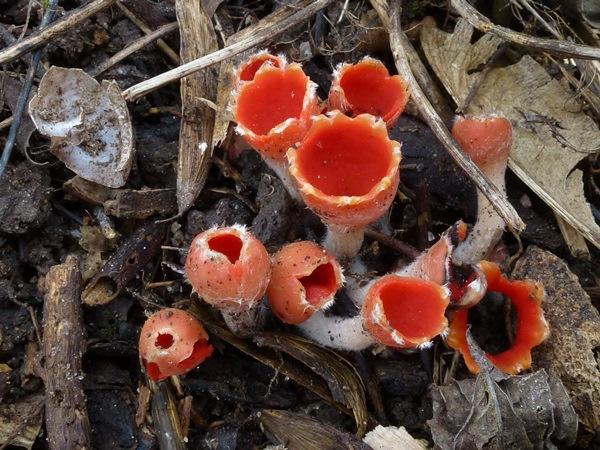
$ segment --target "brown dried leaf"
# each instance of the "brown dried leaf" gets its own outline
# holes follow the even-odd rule
[[[261,422],[269,434],[273,435],[276,440],[290,450],[373,450],[370,446],[350,434],[316,420],[304,414],[294,413],[282,410],[262,410],[259,417]]]
[[[571,272],[565,262],[551,253],[531,245],[517,263],[512,274],[514,278],[526,278],[541,282],[544,286],[546,293],[542,306],[551,331],[549,338],[533,350],[534,366],[544,368],[561,379],[570,395],[575,409],[583,426],[591,431],[598,430],[600,426],[600,373],[595,357],[594,351],[600,344],[600,316],[590,301],[589,297],[579,283],[576,275]]]
[[[80,69],[71,69],[52,67],[46,73],[40,83],[38,93],[29,104],[29,112],[34,123],[41,133],[51,138],[51,151],[70,169],[83,178],[110,187],[119,187],[125,184],[132,164],[134,153],[132,127],[126,103],[117,84],[113,81],[103,81],[101,84]]]
[[[15,403],[0,403],[0,445],[10,444],[29,449],[31,449],[40,431],[42,424],[42,410],[44,402],[44,394],[34,394],[20,399]]]
[[[1,95],[0,102],[5,102],[13,113],[16,108],[22,87],[23,83],[8,76],[4,76],[2,79]],[[29,144],[29,139],[36,128],[31,119],[27,111],[24,111],[21,124],[17,132],[16,140],[16,144],[19,149],[24,152],[27,148]],[[37,91],[37,87],[33,87],[30,93],[28,100],[34,97]]]
[[[600,248],[600,227],[596,224],[583,192],[582,171],[573,168],[587,155],[596,152],[600,138],[600,131],[592,119],[583,113],[575,95],[549,76],[543,67],[530,57],[526,55],[516,64],[503,68],[492,69],[488,73],[466,111],[469,115],[502,114],[512,121],[514,132],[509,167],[558,214],[596,246]],[[453,34],[448,34],[438,29],[430,22],[425,22],[421,34],[421,40],[424,52],[430,64],[458,105],[463,104],[475,75],[467,74],[468,70],[486,62],[485,58],[489,53],[487,42],[491,39],[485,35],[474,45],[469,44],[473,28],[460,18]]]
[[[114,299],[152,258],[158,253],[165,236],[167,225],[163,223],[147,222],[138,228],[135,233],[122,243],[106,262],[99,273],[94,276],[86,286],[81,295],[82,301],[86,304],[92,306],[102,305],[108,303]]]
[[[475,380],[471,379],[459,381],[453,380],[448,386],[434,386],[432,390],[433,408],[433,418],[428,422],[436,446],[442,449],[484,448],[502,450],[506,448],[533,449],[552,448],[553,445],[569,446],[574,443],[577,433],[576,415],[571,406],[567,395],[558,378],[547,374],[543,369],[534,373],[506,378],[497,382],[492,379],[489,372],[482,370]]]
[[[279,333],[263,333],[253,339],[261,346],[267,346],[284,352],[300,361],[309,367],[326,381],[335,400],[345,405],[353,411],[357,427],[357,436],[363,436],[367,428],[368,414],[363,383],[355,368],[346,360],[336,353],[320,346],[311,341],[295,335]]]

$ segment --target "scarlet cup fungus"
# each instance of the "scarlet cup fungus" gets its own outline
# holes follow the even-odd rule
[[[312,126],[299,147],[290,149],[287,154],[290,165],[290,172],[304,201],[327,225],[327,234],[323,246],[338,258],[351,257],[357,254],[362,244],[366,226],[383,215],[393,201],[399,181],[400,144],[389,139],[384,122],[364,113],[354,118],[347,117],[337,110],[326,116],[322,115],[314,118]]]
[[[505,117],[489,116],[487,117],[459,118],[453,126],[452,131],[453,136],[458,143],[499,190],[506,195],[505,184],[505,173],[512,142],[512,125]],[[454,254],[454,259],[457,264],[475,264],[486,257],[500,239],[505,228],[505,224],[485,195],[478,191],[477,196],[478,202],[477,221],[464,243],[457,248]]]
[[[356,64],[343,64],[335,71],[329,95],[329,103],[330,109],[338,109],[353,116],[365,113],[381,117],[389,128],[393,126],[404,109],[409,98],[408,87],[404,80],[398,75],[390,76],[384,64],[378,60],[366,57]]]
[[[220,310],[226,323],[235,334],[242,335],[252,334],[257,325],[259,310],[258,306],[265,293],[270,277],[270,258],[263,244],[243,226],[235,225],[230,227],[214,228],[201,233],[192,241],[186,262],[186,274],[194,290],[208,303]]]
[[[508,280],[501,272],[496,264],[486,261],[481,261],[479,265],[486,277],[488,286],[488,292],[498,292],[505,295],[511,302],[517,316],[516,333],[514,340],[509,348],[497,354],[485,353],[489,360],[497,367],[504,372],[513,375],[531,367],[532,360],[531,353],[532,348],[542,343],[548,336],[549,330],[541,305],[544,294],[543,285],[529,280]],[[461,353],[466,364],[471,372],[478,373],[480,369],[470,352],[467,340],[468,317],[469,309],[465,308],[456,312],[451,320],[450,329],[447,340],[448,345]]]
[[[283,67],[286,63],[285,57],[272,55],[264,50],[262,50],[250,56],[247,60],[243,62],[237,70],[235,76],[237,84],[252,81],[256,73],[263,65],[268,64],[274,67],[279,68]]]
[[[344,282],[341,267],[334,257],[315,243],[308,241],[302,241],[289,244],[281,248],[272,258],[272,275],[267,291],[267,298],[275,315],[282,321],[289,324],[298,324],[310,318],[315,311],[326,309],[333,304],[335,294]]]
[[[290,147],[301,141],[309,128],[312,116],[318,113],[318,100],[316,92],[316,86],[303,71],[300,65],[295,63],[287,63],[279,58],[277,67],[269,57],[269,63],[252,60],[245,63],[240,72],[241,76],[249,78],[253,70],[259,65],[251,80],[239,83],[234,112],[234,118],[237,123],[237,130],[251,146],[259,152],[264,160],[275,172],[284,183],[291,195],[297,198],[293,185],[289,179],[285,154]]]
[[[214,348],[208,344],[208,336],[200,323],[190,314],[180,309],[168,308],[159,311],[152,315],[145,323],[142,328],[139,341],[140,358],[149,378],[155,381],[159,381],[174,375],[181,375],[196,367],[211,355]]]
[[[425,348],[431,345],[431,339],[446,332],[448,323],[444,313],[449,303],[449,290],[433,282],[411,277],[403,277],[396,275],[387,275],[378,279],[371,287],[368,292],[361,312],[365,328],[379,342],[389,346],[401,348]]]

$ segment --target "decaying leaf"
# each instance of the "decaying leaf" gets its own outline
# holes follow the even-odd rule
[[[259,417],[261,422],[268,433],[273,436],[275,440],[284,445],[290,450],[372,450],[371,447],[354,436],[322,422],[314,419],[304,414],[290,412],[283,410],[262,410]]]
[[[363,383],[353,366],[333,351],[323,348],[308,340],[295,335],[279,333],[263,333],[254,339],[260,346],[267,346],[282,351],[304,363],[319,375],[325,379],[334,399],[345,405],[353,411],[357,427],[357,436],[363,436],[367,426],[368,414]]]
[[[559,377],[570,394],[573,405],[583,426],[590,431],[600,430],[600,374],[594,352],[600,344],[600,316],[590,301],[589,297],[565,262],[551,253],[534,246],[530,246],[516,264],[513,274],[514,278],[527,278],[543,283],[546,293],[542,306],[551,330],[550,337],[533,351],[534,366],[546,369],[550,373]]]
[[[390,426],[384,427],[379,425],[364,436],[363,441],[367,444],[374,450],[424,450],[428,447],[424,443],[414,438],[408,433],[404,427],[398,427]]]
[[[158,223],[150,221],[142,225],[125,241],[119,247],[108,259],[100,271],[87,284],[81,295],[82,300],[86,305],[94,306],[106,304],[113,300],[124,288],[158,252],[163,241],[168,226],[164,223]]]
[[[574,95],[553,78],[532,58],[526,55],[516,64],[503,68],[492,69],[487,74],[465,112],[472,115],[489,114],[502,114],[512,121],[514,132],[509,167],[558,214],[596,246],[600,248],[600,228],[595,222],[589,205],[586,201],[583,193],[582,172],[574,167],[588,154],[598,151],[600,132],[593,120],[583,113]],[[460,18],[453,34],[446,33],[438,29],[429,21],[425,21],[420,35],[424,52],[430,64],[457,104],[461,106],[468,95],[476,75],[468,73],[478,65],[484,64],[491,51],[491,39],[485,35],[474,45],[470,44],[473,28]]]
[[[22,88],[23,82],[5,75],[2,78],[0,90],[1,90],[0,102],[5,103],[9,106],[10,109],[13,114],[17,106],[18,100]],[[17,132],[16,139],[16,144],[19,149],[24,152],[27,148],[29,144],[29,139],[36,128],[27,112],[24,112],[21,124]],[[28,99],[31,99],[38,90],[34,87],[33,87]]]
[[[80,69],[53,67],[46,72],[40,83],[38,92],[29,105],[29,113],[38,130],[43,134],[51,138],[51,151],[70,169],[83,178],[110,187],[119,187],[125,185],[133,160],[134,152],[132,127],[127,106],[115,81],[103,81],[99,83]]]
[[[543,369],[534,373],[510,377],[495,381],[488,371],[482,370],[476,379],[470,379],[459,381],[453,380],[448,386],[434,386],[431,392],[433,403],[433,418],[428,422],[436,446],[442,449],[460,449],[464,448],[498,450],[509,448],[528,449],[540,449],[555,445],[568,446],[574,444],[577,433],[576,416],[564,387],[554,375],[548,375]]]
[[[10,444],[29,449],[32,447],[40,431],[42,424],[42,412],[44,401],[44,394],[35,394],[30,396],[22,398],[15,403],[0,403],[0,446]]]

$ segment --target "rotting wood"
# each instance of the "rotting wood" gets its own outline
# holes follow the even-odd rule
[[[118,0],[116,4],[126,17],[138,27],[142,31],[147,35],[149,35],[153,33],[152,29],[150,28],[126,6],[119,0]],[[163,52],[174,64],[178,65],[181,63],[178,54],[162,39],[157,39],[157,45]]]
[[[123,93],[124,98],[128,101],[134,100],[165,85],[229,58],[244,51],[262,44],[270,40],[299,23],[303,22],[334,1],[332,0],[299,0],[284,7],[294,11],[289,16],[277,22],[272,22],[272,15],[265,17],[256,24],[252,34],[239,41],[225,47],[217,51],[204,56],[128,88]]]
[[[577,58],[586,59],[600,60],[600,48],[597,48],[572,42],[552,39],[540,38],[511,30],[493,23],[486,17],[478,11],[465,0],[451,0],[451,4],[461,16],[469,22],[474,27],[484,33],[491,33],[505,40],[518,45],[541,50],[558,55]]]
[[[5,64],[34,49],[49,42],[55,37],[73,29],[79,24],[90,17],[114,4],[117,0],[95,0],[83,7],[71,13],[56,21],[45,29],[37,31],[13,45],[0,51],[0,64]]]
[[[525,228],[525,224],[519,216],[514,208],[502,194],[488,179],[483,173],[461,149],[452,137],[449,131],[419,85],[412,71],[402,44],[402,37],[403,33],[400,20],[401,0],[393,1],[391,8],[387,9],[385,0],[370,0],[380,5],[376,9],[382,16],[382,23],[388,21],[385,11],[389,11],[389,26],[390,46],[395,59],[398,72],[405,78],[409,86],[412,98],[429,126],[436,136],[456,162],[461,167],[482,193],[486,196],[512,232],[517,234]]]
[[[176,21],[162,26],[154,31],[130,43],[124,48],[88,72],[92,77],[96,77],[110,68],[154,41],[160,40],[160,37],[164,36],[176,30],[177,26]]]
[[[81,382],[83,378],[81,361],[85,346],[82,324],[80,296],[82,287],[82,280],[79,268],[79,259],[71,254],[63,264],[52,267],[46,276],[46,290],[44,306],[44,320],[43,351],[45,359],[45,372],[46,404],[45,411],[47,439],[50,448],[54,450],[90,449],[90,427],[86,407],[86,401]]]
[[[183,214],[193,203],[205,183],[213,152],[213,132],[215,111],[199,99],[205,98],[211,101],[216,100],[218,74],[211,68],[206,68],[181,79],[182,116],[179,140],[179,149],[177,171],[177,197],[178,213]],[[218,45],[211,19],[204,10],[201,0],[176,0],[177,19],[179,23],[181,44],[180,54],[182,62],[187,63],[217,50]]]

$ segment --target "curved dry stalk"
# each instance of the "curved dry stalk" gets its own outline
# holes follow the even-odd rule
[[[407,55],[402,43],[405,38],[400,22],[401,0],[395,0],[389,10],[389,15],[385,13],[388,9],[386,0],[370,0],[385,25],[389,23],[388,28],[389,32],[390,44],[398,72],[402,75],[409,85],[411,96],[428,125],[455,161],[465,172],[474,183],[480,192],[485,195],[512,232],[518,233],[524,229],[525,225],[514,208],[505,197],[462,150],[454,140],[437,112],[424,93],[414,75],[408,62]]]
[[[467,20],[473,27],[484,33],[491,33],[505,40],[518,45],[534,48],[555,54],[576,58],[600,60],[600,48],[583,45],[563,40],[540,38],[511,30],[493,23],[485,16],[478,11],[465,0],[451,0],[451,4],[463,18]]]

